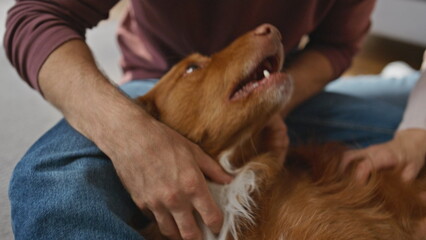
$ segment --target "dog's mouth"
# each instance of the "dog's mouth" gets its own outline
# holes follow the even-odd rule
[[[248,76],[237,82],[236,86],[231,90],[230,100],[238,100],[244,98],[257,89],[261,87],[267,83],[279,72],[280,68],[280,54],[276,54],[271,56],[264,58],[254,69]]]

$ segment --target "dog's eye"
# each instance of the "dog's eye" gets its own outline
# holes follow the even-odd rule
[[[187,66],[185,73],[188,74],[189,74],[200,68],[201,67],[195,64],[191,64]]]

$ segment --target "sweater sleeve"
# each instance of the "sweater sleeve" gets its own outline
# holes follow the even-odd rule
[[[343,1],[336,1],[325,17],[319,24],[315,30],[309,35],[310,41],[306,48],[310,49],[314,49],[324,54],[329,59],[334,71],[333,77],[336,78],[340,76],[350,65],[354,56],[360,48],[362,40],[368,32],[371,24],[370,17],[375,4],[375,0],[345,0]]]
[[[424,69],[421,74],[420,78],[410,94],[407,106],[404,113],[402,121],[397,130],[402,130],[412,128],[417,128],[426,129],[426,69]],[[425,60],[426,63],[426,57]]]
[[[9,10],[6,23],[6,32],[4,38],[4,45],[8,59],[23,79],[36,90],[40,90],[38,83],[38,74],[40,69],[47,58],[55,49],[67,41],[74,39],[85,39],[85,29],[91,28],[97,25],[100,20],[108,18],[109,11],[115,4],[119,0],[17,0],[15,5]]]

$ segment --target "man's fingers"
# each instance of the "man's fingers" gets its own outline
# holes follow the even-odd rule
[[[270,120],[262,132],[262,136],[264,143],[265,151],[275,153],[283,165],[289,144],[289,139],[287,131],[287,127],[284,122],[282,118],[279,114],[275,114]]]
[[[199,227],[196,222],[194,216],[193,212],[191,208],[186,208],[188,209],[185,209],[173,212],[172,213],[180,233],[180,236],[185,240],[198,240],[202,239],[202,234]]]
[[[219,163],[218,163],[209,157],[206,157],[202,159],[197,159],[201,171],[213,181],[222,184],[226,184],[230,183],[233,179],[233,177],[228,174],[220,167]]]
[[[193,203],[194,208],[198,212],[204,223],[211,231],[215,233],[219,233],[223,223],[223,214],[213,199],[208,191],[204,192],[200,192],[200,194],[194,198]]]
[[[158,224],[160,230],[162,234],[170,239],[177,240],[178,240],[182,239],[179,234],[179,230],[172,216],[167,212],[165,208],[157,208],[153,213]]]
[[[265,140],[266,142],[266,146],[267,146],[269,150],[278,151],[285,151],[288,147],[289,143],[289,139],[287,134],[282,132],[275,132],[268,135],[267,135]]]

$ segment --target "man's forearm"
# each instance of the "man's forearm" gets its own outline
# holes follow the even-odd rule
[[[104,139],[107,132],[115,130],[110,125],[120,121],[125,121],[132,115],[139,118],[145,116],[144,111],[126,97],[114,86],[110,83],[98,69],[91,53],[84,41],[74,40],[65,43],[53,52],[48,58],[41,68],[39,75],[39,85],[46,99],[60,110],[71,125],[84,135],[99,145],[103,142],[97,140]]]
[[[220,230],[223,220],[223,215],[210,195],[203,173],[220,183],[228,183],[233,179],[223,171],[217,162],[212,159],[199,147],[174,130],[150,117],[143,109],[123,95],[100,73],[95,64],[90,52],[83,41],[72,41],[65,44],[51,54],[40,71],[39,84],[46,98],[61,110],[72,126],[94,142],[110,159],[121,182],[138,208],[151,210],[156,218],[160,229],[165,229],[164,233],[176,239],[186,236],[195,236],[195,239],[201,239],[201,233],[193,215],[195,210],[210,229],[216,233]],[[179,226],[188,226],[183,231]],[[163,206],[159,210],[157,206]],[[178,209],[178,216],[175,214]]]
[[[289,103],[284,110],[284,115],[288,114],[292,110],[299,105],[322,90],[326,84],[332,80],[333,72],[331,64],[327,58],[319,52],[312,50],[307,50],[300,54],[297,58],[293,60],[285,71],[290,74],[294,81],[294,90],[293,95]]]

